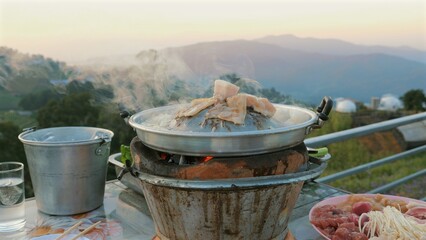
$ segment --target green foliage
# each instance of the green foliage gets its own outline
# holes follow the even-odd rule
[[[426,168],[426,152],[412,157],[401,159],[396,162],[380,166],[362,173],[343,178],[329,184],[336,187],[349,190],[350,192],[359,193],[363,193],[370,190],[404,177]],[[417,179],[409,183],[405,184],[400,187],[390,190],[388,194],[392,194],[410,197],[418,199],[424,197],[424,180],[422,183],[421,179]],[[374,161],[385,156],[377,156],[373,155]],[[331,169],[327,169],[327,172],[334,171]],[[408,187],[409,191],[406,191]]]
[[[149,93],[150,95],[149,99],[152,99],[152,103],[153,107],[158,107],[163,106],[167,104],[167,100],[160,97],[160,96],[154,88],[151,88]]]
[[[238,74],[234,73],[227,73],[229,74],[224,74],[219,77],[219,79],[221,79],[229,82],[233,84],[236,84],[241,78]]]
[[[7,110],[16,109],[20,100],[20,97],[15,94],[12,93],[7,91],[3,88],[0,85],[0,110]]]
[[[114,132],[114,136],[111,143],[111,153],[115,153],[120,152],[120,148],[122,144],[126,145],[130,145],[131,140],[137,135],[130,126],[126,124],[124,120],[120,117],[118,108],[110,105],[110,106],[101,107],[98,117],[96,126],[103,128],[108,129]]]
[[[425,197],[425,193],[424,184],[426,181],[426,176],[423,176],[416,178],[407,182],[407,183],[390,190],[387,194],[393,195],[397,195],[404,196],[416,199],[423,198]],[[423,155],[422,161],[423,163],[426,156],[426,155]],[[426,168],[424,165],[422,169]]]
[[[21,129],[17,126],[11,122],[0,122],[0,162],[7,162],[11,161],[20,162],[25,165],[24,169],[25,185],[26,197],[32,197],[33,195],[32,184],[29,172],[28,165],[25,154],[24,150],[23,145],[19,140],[17,136],[21,133]]]
[[[348,129],[352,127],[352,114],[350,113],[342,113],[334,111],[332,111],[329,115],[329,120],[319,129],[314,130],[309,137],[311,137],[323,135],[330,133],[341,131]]]
[[[405,93],[401,98],[404,104],[404,108],[407,110],[412,110],[418,112],[426,110],[425,108],[426,102],[426,97],[422,89],[414,89]]]
[[[96,87],[92,82],[88,81],[83,81],[73,80],[66,85],[65,89],[65,93],[68,94],[80,93],[85,92],[90,94],[92,98],[93,101],[97,104],[108,102],[115,97],[114,96],[114,95],[112,87],[107,85],[99,84]]]
[[[95,89],[92,83],[88,81],[81,81],[73,80],[66,85],[66,92],[69,94],[78,93],[83,91],[84,92],[93,92]]]
[[[277,91],[276,89],[272,87],[273,88],[267,89],[260,89],[260,92],[261,96],[266,98],[270,101],[274,103],[284,103],[289,101],[290,100],[291,100],[289,96],[286,96]]]
[[[76,93],[65,96],[63,99],[56,101],[52,100],[38,111],[37,120],[39,124],[39,127],[43,128],[61,126],[96,126],[99,113],[99,108],[92,105],[91,102],[92,96],[88,93],[84,92],[82,93]]]
[[[330,161],[325,174],[330,173],[339,172],[345,169],[351,168],[359,165],[364,163],[369,160],[372,156],[368,149],[363,145],[356,139],[347,140],[347,141],[331,144],[329,146],[329,152],[333,158]]]
[[[27,128],[29,127],[36,126],[37,122],[33,113],[31,112],[19,113],[21,112],[11,110],[11,111],[0,112],[0,122],[13,122],[13,124],[17,126],[21,129]]]
[[[120,148],[121,158],[122,159],[120,159],[123,164],[126,164],[126,160],[127,161],[133,162],[131,155],[130,146],[124,145],[122,144]]]
[[[412,157],[410,157],[380,166],[358,174],[353,175],[328,183],[333,186],[339,188],[355,193],[363,193],[370,190],[398,179],[406,176],[426,167],[426,152]],[[327,147],[332,157],[329,162],[327,167],[322,176],[326,176],[335,173],[377,160],[391,155],[397,153],[396,150],[386,150],[380,149],[379,144],[374,144],[376,149],[369,149],[360,138],[355,138],[331,144]],[[332,111],[330,115],[330,118],[321,129],[316,130],[311,134],[314,136],[326,134],[350,129],[353,125],[353,119],[357,117],[347,113],[340,113]],[[423,184],[419,184],[410,194],[405,194],[404,187],[390,191],[393,194],[418,198],[424,197],[425,194]],[[370,135],[363,138],[370,139]],[[407,185],[411,189],[413,185]],[[372,117],[377,120],[378,116]],[[389,117],[386,115],[383,117]]]
[[[19,94],[25,94],[37,91],[42,91],[51,87],[49,80],[66,79],[66,67],[64,63],[52,60],[52,59],[43,57],[42,55],[32,55],[19,53],[18,51],[5,47],[0,47],[0,80],[8,91]]]
[[[195,97],[194,91],[190,91],[190,86],[188,86],[188,84],[183,81],[175,78],[173,82],[168,89],[166,89],[168,93],[167,95],[169,96],[168,102],[178,102],[182,100],[188,100]]]
[[[53,89],[47,89],[37,92],[32,92],[23,96],[20,101],[19,105],[22,109],[32,111],[37,110],[42,107],[48,102],[51,100],[56,100],[60,98],[61,96],[58,92]]]

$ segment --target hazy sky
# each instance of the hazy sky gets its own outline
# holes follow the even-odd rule
[[[275,0],[216,0],[212,1],[146,0],[77,0],[72,1],[58,0],[0,0],[0,45],[17,49],[25,53],[40,54],[59,60],[74,62],[92,57],[125,54],[136,54],[143,49],[185,45],[205,41],[244,39],[248,40],[270,35],[292,34],[301,37],[334,38],[359,44],[395,46],[408,46],[426,50],[426,0]]]

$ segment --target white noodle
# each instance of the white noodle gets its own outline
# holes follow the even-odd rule
[[[371,211],[367,213],[363,213],[360,217],[358,222],[360,232],[365,232],[367,229],[367,236],[370,239],[384,239],[407,240],[412,240],[416,239],[421,240],[425,239],[426,233],[426,224],[421,224],[410,218],[405,217],[399,210],[394,207],[390,206],[386,206],[382,211]],[[364,217],[368,217],[369,221],[365,223],[362,228],[361,221]],[[374,237],[378,236],[379,238]]]

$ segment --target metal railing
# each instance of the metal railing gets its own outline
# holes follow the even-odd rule
[[[421,113],[390,120],[342,131],[306,139],[305,144],[309,147],[318,147],[325,146],[329,144],[367,135],[377,132],[389,130],[408,124],[421,121],[426,120],[426,112]],[[318,179],[315,181],[324,183],[331,182],[354,174],[363,172],[382,165],[393,162],[406,157],[422,152],[426,151],[426,144],[421,146],[399,153],[374,161],[361,165],[336,173]],[[398,186],[418,177],[426,175],[426,169],[420,169],[418,172],[389,183],[371,190],[367,193],[382,193]]]

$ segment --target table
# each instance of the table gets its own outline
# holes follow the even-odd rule
[[[155,233],[155,228],[145,201],[144,197],[123,185],[120,181],[115,180],[106,183],[104,199],[104,204],[99,208],[88,213],[70,216],[51,216],[38,211],[36,204],[35,199],[27,199],[25,204],[27,221],[25,227],[20,232],[9,234],[0,233],[0,239],[9,240],[31,239],[33,237],[47,234],[60,233],[74,224],[79,221],[84,221],[80,228],[83,229],[98,221],[103,221],[95,230],[88,233],[86,237],[92,239],[96,239],[145,240],[151,240]],[[289,228],[297,240],[312,239],[323,239],[312,227],[309,222],[308,214],[313,205],[326,198],[346,194],[347,192],[327,185],[311,181],[305,183],[292,214],[290,219]]]

